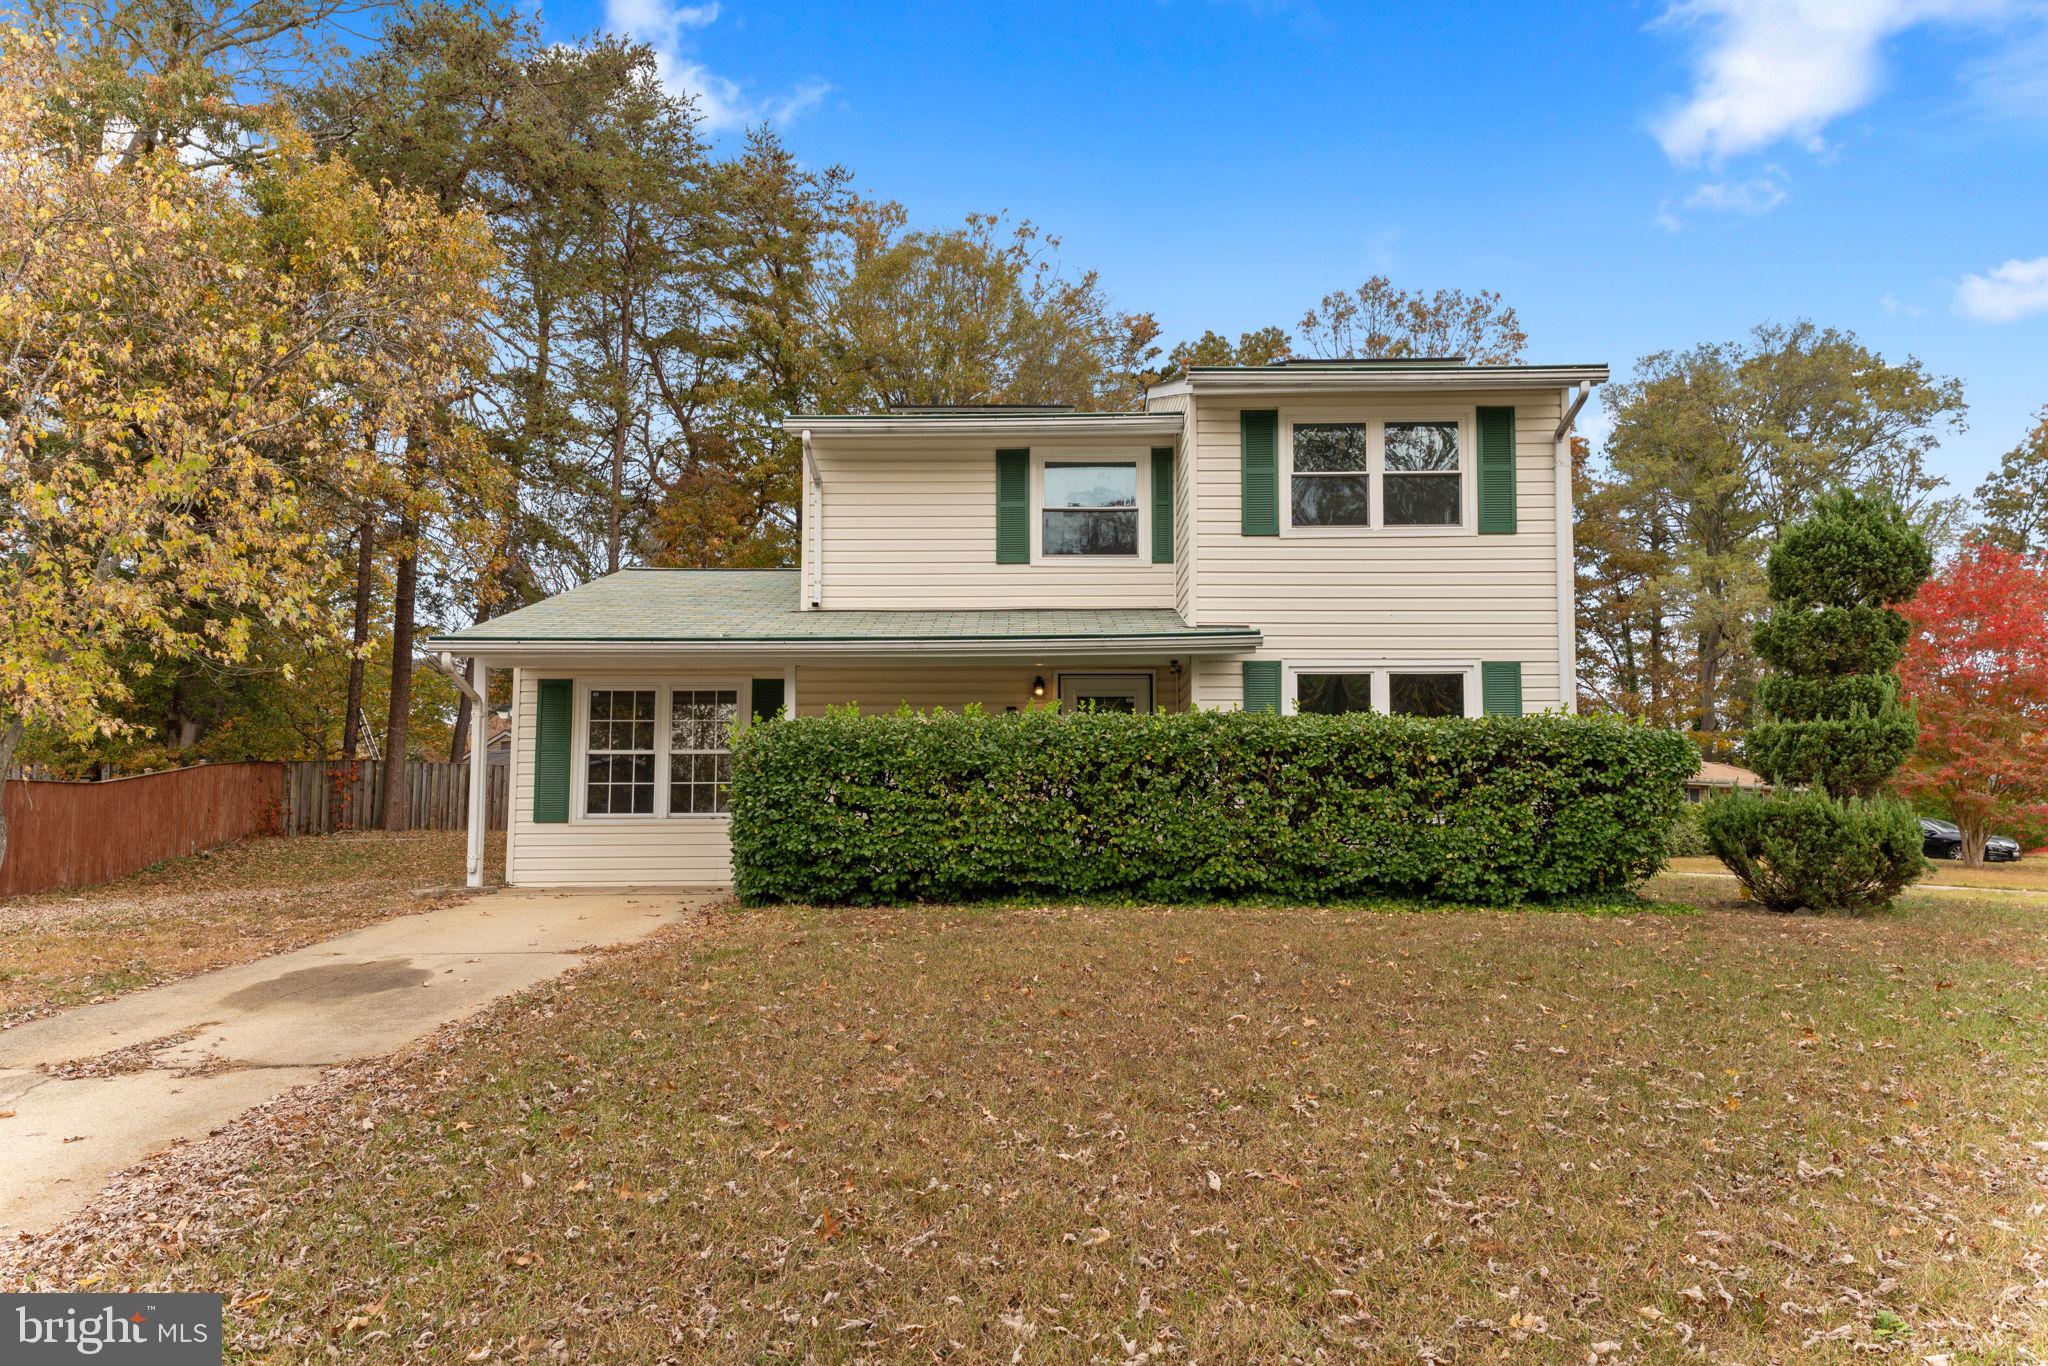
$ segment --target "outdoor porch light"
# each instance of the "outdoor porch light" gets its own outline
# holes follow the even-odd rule
[[[1039,698],[1045,697],[1046,685],[1043,675],[1033,677],[1031,691],[1033,696]]]

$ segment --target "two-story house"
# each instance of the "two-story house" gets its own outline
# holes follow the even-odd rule
[[[993,713],[1047,703],[1133,709],[1257,708],[1287,712],[1375,711],[1448,716],[1571,708],[1574,699],[1570,427],[1605,366],[1483,366],[1434,359],[1198,368],[1149,392],[1143,412],[1085,413],[1046,407],[931,409],[788,419],[803,448],[801,565],[779,570],[627,570],[431,643],[448,655],[513,672],[507,881],[533,885],[718,884],[728,881],[729,733],[755,716],[815,714],[851,702],[868,711],[978,705]],[[482,828],[472,825],[472,879],[481,875]]]

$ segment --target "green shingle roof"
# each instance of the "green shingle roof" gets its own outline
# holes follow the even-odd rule
[[[925,642],[1082,641],[1093,639],[1157,638],[1162,645],[1216,641],[1257,643],[1257,632],[1243,626],[1190,627],[1171,608],[800,611],[799,570],[692,570],[628,569],[463,630],[432,637],[431,644],[441,648],[518,643],[836,644]]]

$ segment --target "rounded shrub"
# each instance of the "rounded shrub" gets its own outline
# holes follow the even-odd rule
[[[1380,716],[1286,716],[1232,712],[1132,715],[1038,711],[1000,715],[935,713],[865,716],[849,711],[752,727],[736,740],[731,805],[735,889],[744,900],[831,903],[1081,898],[1187,903],[1259,898],[1318,903],[1395,896],[1493,905],[1625,889],[1658,868],[1698,752],[1685,737],[1616,719],[1546,716],[1429,720]]]
[[[1922,868],[1917,821],[1905,805],[1879,795],[1918,742],[1918,721],[1902,703],[1896,672],[1911,627],[1894,605],[1911,597],[1932,568],[1929,547],[1895,502],[1841,491],[1822,500],[1811,519],[1789,530],[1772,552],[1766,569],[1773,610],[1752,636],[1757,655],[1773,670],[1756,686],[1754,722],[1744,741],[1745,758],[1778,792],[1718,801],[1701,812],[1702,832],[1713,851],[1763,904],[1777,910],[1813,909],[1860,911],[1887,904]]]
[[[1778,795],[1732,794],[1703,806],[1701,824],[1711,852],[1734,872],[1752,897],[1771,910],[1789,912],[1813,907],[1856,914],[1885,907],[1923,871],[1922,838],[1917,816],[1908,805],[1893,798],[1837,799],[1818,789]]]

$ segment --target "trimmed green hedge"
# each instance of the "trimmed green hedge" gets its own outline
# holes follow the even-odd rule
[[[736,740],[731,827],[736,892],[748,902],[864,903],[1032,898],[1104,898],[1186,903],[1254,897],[1319,903],[1396,895],[1490,905],[1624,889],[1658,868],[1698,754],[1687,738],[1618,720],[1546,716],[1437,720],[1202,712],[1146,716],[1056,713],[859,715],[850,711],[754,726]]]

